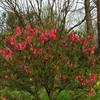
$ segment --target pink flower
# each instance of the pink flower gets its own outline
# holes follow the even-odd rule
[[[88,34],[86,38],[87,41],[89,41],[93,39],[95,37],[92,35]]]
[[[90,81],[87,79],[86,79],[82,81],[82,86],[83,86],[87,85]]]
[[[86,38],[88,41],[91,39],[91,35],[88,34]]]
[[[93,44],[89,50],[89,54],[91,55],[95,53],[94,52],[95,46]]]
[[[15,46],[16,42],[15,38],[11,37],[8,37],[7,39],[7,43],[11,45],[11,46]]]
[[[57,29],[56,31],[56,29],[52,29],[49,33],[49,36],[52,41],[55,41],[57,37],[56,34]]]
[[[84,48],[88,43],[88,42],[85,38],[82,42],[82,48]]]
[[[43,33],[38,37],[40,38],[38,38],[41,43],[43,43],[48,40],[48,35],[45,31],[45,33]]]
[[[87,49],[83,49],[82,52],[83,54],[87,54],[88,52],[88,50]]]
[[[80,38],[79,37],[75,37],[75,41],[78,42],[80,42]]]
[[[4,96],[2,96],[1,100],[6,100],[6,97]]]
[[[89,35],[87,35],[86,39],[83,39],[82,42],[82,48],[84,48],[87,44],[88,46],[88,44],[93,38],[93,36]]]
[[[35,48],[34,48],[32,52],[33,55],[36,55],[38,50]]]
[[[34,29],[32,29],[30,25],[27,25],[26,28],[27,32],[31,35],[29,36],[34,36],[34,32],[35,33]]]
[[[78,81],[82,81],[83,80],[81,76],[79,75],[78,75],[74,78]]]
[[[31,38],[30,36],[27,36],[25,40],[26,44],[30,44]]]
[[[75,40],[75,36],[74,32],[71,32],[69,36],[70,40],[73,41]]]
[[[39,48],[31,47],[30,50],[31,51],[33,55],[41,55],[43,52],[43,48]]]
[[[5,48],[2,50],[0,50],[0,54],[7,60],[9,60],[7,61],[11,60],[12,56],[13,53],[11,49],[6,47],[7,48]]]
[[[16,46],[16,47],[19,51],[23,51],[26,47],[26,43],[22,42],[21,43],[17,43]]]
[[[62,38],[61,42],[63,45],[67,47],[68,45],[68,43],[63,39]]]
[[[90,80],[93,82],[97,80],[97,73],[93,72],[95,73],[90,73]]]
[[[37,55],[38,53],[38,49],[34,47],[31,45],[30,50],[31,51],[33,55]]]
[[[16,30],[15,33],[17,34],[21,34],[21,31],[19,26],[16,26]]]
[[[94,93],[94,89],[92,87],[89,91],[88,96],[92,96]]]

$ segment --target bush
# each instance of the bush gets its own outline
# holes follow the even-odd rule
[[[39,95],[39,90],[44,87],[46,91],[49,99],[53,100],[55,99],[60,100],[58,95],[63,96],[64,92],[70,90],[70,92],[64,97],[67,98],[71,98],[72,95],[74,99],[75,98],[82,96],[81,95],[85,97],[91,96],[93,95],[95,91],[93,87],[97,79],[97,74],[95,70],[96,68],[96,62],[94,52],[95,47],[93,43],[93,35],[89,35],[89,34],[85,37],[81,35],[78,35],[73,32],[72,31],[69,35],[65,33],[59,33],[56,28],[51,29],[49,30],[41,31],[36,29],[32,29],[32,28],[28,26],[21,30],[19,26],[17,26],[15,32],[11,35],[6,37],[6,41],[2,47],[1,45],[0,54],[0,63],[0,75],[2,80],[4,80],[0,83],[7,87],[16,88],[25,91],[29,92],[30,94],[34,96],[35,100],[37,100],[42,97],[40,96]],[[55,91],[58,90],[56,95],[54,95],[54,91]],[[66,90],[62,90],[65,89],[66,87]],[[67,99],[62,99],[65,100]]]

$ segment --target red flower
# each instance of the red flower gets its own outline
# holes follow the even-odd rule
[[[38,53],[38,49],[34,47],[31,45],[30,50],[31,51],[33,55],[37,55]]]
[[[94,93],[94,89],[92,87],[89,91],[88,96],[92,96]]]
[[[11,45],[11,46],[15,46],[16,42],[15,38],[11,37],[8,37],[7,39],[7,43]]]
[[[88,34],[86,38],[88,41],[91,39],[91,35]]]
[[[36,55],[38,50],[35,48],[34,48],[32,52],[33,55]]]
[[[48,35],[47,34],[49,33],[44,32],[46,33],[42,33],[39,37],[40,38],[38,38],[41,43],[43,43],[48,40]]]
[[[26,44],[30,44],[31,38],[30,36],[27,36],[25,40]]]
[[[26,47],[26,43],[22,42],[21,43],[17,43],[16,46],[16,47],[19,51],[23,51]]]
[[[6,100],[6,97],[4,96],[2,96],[1,100]]]
[[[87,54],[88,52],[88,50],[87,49],[83,49],[82,52],[83,54]]]
[[[57,29],[56,31],[56,29],[52,29],[49,33],[49,36],[52,41],[55,41],[57,37],[56,34]]]
[[[82,41],[82,48],[84,48],[88,43],[88,41],[86,39]]]
[[[95,46],[93,44],[89,50],[89,54],[91,55],[95,53],[94,52]]]
[[[79,75],[78,75],[74,78],[78,81],[82,81],[83,80],[81,76]]]
[[[82,81],[82,86],[83,86],[87,85],[90,81],[87,79],[86,79]]]
[[[16,30],[15,33],[17,34],[21,34],[21,31],[19,26],[16,26]]]
[[[78,42],[80,42],[80,38],[79,37],[75,37],[75,41]]]
[[[95,73],[90,73],[90,80],[93,82],[97,80],[97,73],[93,72]]]
[[[4,49],[0,51],[0,54],[7,60],[11,60],[12,56],[13,53],[11,49],[6,47],[5,49],[4,47]]]
[[[62,38],[61,42],[63,45],[67,47],[68,45],[68,43],[63,39]]]
[[[30,25],[29,25],[25,28],[27,28],[27,32],[31,35],[29,36],[34,36],[34,32],[35,33],[33,29],[32,29]]]
[[[93,39],[95,37],[92,35],[88,34],[86,38],[87,41],[89,41]]]
[[[71,32],[69,36],[70,40],[73,41],[75,40],[75,36],[74,32]]]

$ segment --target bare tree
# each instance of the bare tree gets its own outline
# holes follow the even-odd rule
[[[98,32],[98,47],[100,50],[100,0],[97,0],[97,20]]]
[[[85,16],[86,20],[86,23],[87,33],[95,32],[93,30],[92,20],[91,13],[90,0],[86,0],[84,1],[85,9],[85,14],[86,18]]]
[[[28,23],[32,26],[37,26],[35,25],[39,26],[39,25],[43,27],[47,27],[48,21],[49,20],[51,20],[51,23],[55,26],[59,28],[61,30],[65,29],[67,23],[66,23],[68,19],[67,18],[68,14],[75,13],[77,10],[77,12],[84,9],[85,8],[77,9],[77,5],[79,4],[79,0],[47,0],[47,3],[45,3],[45,0],[19,0],[21,1],[17,0],[0,0],[1,6],[9,15],[9,11],[13,13],[15,14],[13,15],[16,15],[22,25],[23,26]],[[90,1],[91,0],[85,0],[86,2],[85,3],[86,7],[85,5],[86,16],[83,16],[85,17],[69,29],[69,32],[78,26],[82,24],[85,20],[86,18],[87,24],[87,32],[88,30],[90,34],[90,31],[93,32],[92,21],[91,15],[90,13],[90,5],[86,5],[91,3],[86,1]],[[76,3],[75,8],[73,11],[71,10]],[[43,9],[46,8],[46,10]],[[45,16],[47,17],[44,17]]]

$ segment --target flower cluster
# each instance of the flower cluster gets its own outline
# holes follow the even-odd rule
[[[92,95],[94,90],[93,89],[92,87],[95,82],[96,82],[97,78],[97,73],[90,70],[93,68],[95,68],[96,62],[96,61],[93,55],[94,55],[94,52],[95,46],[92,44],[93,36],[89,35],[87,35],[86,39],[85,37],[76,35],[73,31],[69,35],[67,34],[58,38],[56,37],[60,35],[58,34],[57,33],[57,29],[55,28],[49,30],[43,31],[38,30],[29,26],[27,26],[23,29],[22,29],[18,26],[17,26],[14,33],[6,38],[6,43],[8,47],[7,47],[0,49],[0,55],[6,59],[9,63],[12,63],[12,66],[16,66],[14,68],[15,71],[15,77],[21,75],[19,74],[20,73],[19,72],[27,75],[29,79],[37,81],[37,83],[40,82],[41,84],[48,85],[47,87],[51,86],[50,88],[56,88],[52,86],[54,86],[61,87],[62,80],[65,85],[68,84],[68,86],[69,86],[73,85],[71,84],[72,80],[75,80],[79,81],[81,87],[84,88],[89,86],[89,91],[88,95],[90,96]],[[21,80],[21,78],[19,77],[20,79],[18,80]],[[48,84],[46,83],[44,82],[48,82]],[[11,74],[12,75],[8,77],[10,77],[13,75]],[[75,74],[77,73],[78,75]]]
[[[84,54],[90,54],[90,55],[93,55],[94,53],[95,46],[93,45],[90,46],[90,47],[88,47],[89,46],[89,44],[93,39],[94,37],[90,35],[87,35],[86,39],[84,39],[82,40],[82,51]],[[88,47],[88,48],[87,47]]]
[[[9,48],[7,47],[1,50],[0,51],[0,55],[2,55],[5,59],[9,61],[10,60],[12,59],[13,51]]]
[[[75,79],[78,81],[80,81],[82,86],[84,86],[88,84],[92,85],[97,79],[97,74],[95,73],[90,73],[89,75],[89,79],[84,79],[79,75],[77,75]]]
[[[58,31],[56,29],[52,29],[48,32],[43,32],[39,37],[39,41],[42,43],[46,42],[50,37],[50,40],[55,41],[57,37],[55,33]]]
[[[75,79],[80,82],[82,86],[85,86],[89,84],[91,87],[95,81],[96,83],[97,77],[97,73],[95,72],[93,73],[89,73],[89,78],[84,79],[84,77],[83,79],[81,75],[77,75]],[[92,96],[94,91],[93,88],[91,88],[88,94],[90,96]]]

